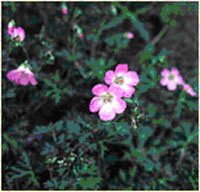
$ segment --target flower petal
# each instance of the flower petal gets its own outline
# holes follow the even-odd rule
[[[8,28],[8,34],[12,37],[13,37],[14,29],[16,29],[12,26]]]
[[[179,76],[179,72],[178,69],[174,68],[172,68],[171,71],[172,72],[177,76]]]
[[[100,108],[102,105],[102,103],[99,97],[95,96],[97,97],[95,97],[91,100],[89,108],[90,110],[90,112],[97,112]]]
[[[126,73],[128,70],[128,65],[126,64],[118,64],[116,67],[115,72],[116,74],[121,73]]]
[[[128,85],[123,85],[124,94],[123,95],[124,97],[129,98],[134,94],[135,90],[135,88]]]
[[[121,97],[123,96],[124,91],[119,85],[113,84],[111,86],[110,84],[109,91],[109,92],[120,98]]]
[[[165,77],[170,73],[168,69],[166,68],[162,70],[161,73],[162,76]]]
[[[176,82],[172,81],[169,81],[167,85],[168,89],[168,90],[172,91],[176,89],[177,86]]]
[[[25,38],[25,34],[24,30],[20,27],[16,28],[14,28],[13,37],[14,38],[19,36],[19,41],[23,41]]]
[[[125,83],[129,85],[135,86],[139,83],[139,79],[138,74],[134,71],[131,71],[127,72],[124,76]]]
[[[115,76],[115,73],[114,72],[110,70],[111,71],[108,71],[106,72],[104,80],[105,80],[106,84],[110,85],[111,84],[113,83],[113,80]]]
[[[15,77],[16,70],[11,70],[13,71],[9,71],[7,74],[7,78],[11,81],[15,80],[14,79],[14,75]]]
[[[184,83],[182,76],[181,77],[180,75],[176,77],[176,83],[180,85],[183,85]]]
[[[92,90],[92,93],[95,95],[101,95],[103,93],[108,91],[108,87],[106,85],[100,84],[98,84],[94,86]]]
[[[20,77],[21,79],[20,71],[19,71],[15,73],[14,80],[17,84],[20,84]]]
[[[25,72],[24,74],[22,73],[20,77],[19,81],[21,85],[27,85],[29,82],[29,74],[28,76]]]
[[[36,85],[37,84],[37,80],[36,82],[34,75],[31,75],[30,73],[30,82],[32,85]]]
[[[112,104],[113,108],[114,109],[116,113],[121,114],[119,113],[123,113],[126,108],[127,104],[126,103],[123,99],[119,98],[115,98],[117,99],[113,100]]]
[[[114,109],[113,109],[111,104],[107,103],[109,104],[104,104],[101,108],[99,112],[100,119],[104,121],[110,121],[114,119],[116,114]]]
[[[183,88],[186,92],[192,96],[197,96],[197,93],[193,90],[191,86],[187,84],[183,84]]]
[[[168,78],[167,77],[163,77],[160,81],[160,83],[162,86],[166,86],[168,83]]]

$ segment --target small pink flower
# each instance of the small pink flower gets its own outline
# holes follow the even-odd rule
[[[186,92],[192,96],[197,96],[197,93],[193,90],[191,86],[187,84],[183,84],[183,88]]]
[[[80,39],[83,39],[83,34],[81,33],[78,35]]]
[[[135,88],[132,86],[136,86],[139,82],[139,79],[138,74],[134,71],[128,71],[128,65],[126,64],[118,64],[116,67],[115,72],[110,70],[111,71],[107,71],[105,75],[105,82],[112,87],[118,88],[121,93],[122,91],[122,96],[127,97],[125,98],[130,98],[135,91]]]
[[[62,8],[62,10],[63,14],[67,14],[68,12],[68,11],[67,7],[66,7]]]
[[[168,90],[172,91],[176,89],[177,85],[182,85],[184,83],[183,79],[179,73],[179,72],[176,68],[172,68],[170,72],[168,69],[163,69],[161,73],[162,77],[161,81],[160,79],[160,84],[163,86],[167,86],[168,88]]]
[[[126,108],[126,103],[125,101],[121,99],[122,95],[120,91],[116,88],[110,87],[109,88],[105,85],[101,84],[98,84],[93,87],[92,92],[96,96],[91,100],[89,108],[91,112],[95,112],[99,111],[99,115],[101,120],[105,121],[109,121],[114,119],[116,115],[116,113],[118,114],[123,113]]]
[[[11,37],[13,35],[15,27],[15,21],[13,20],[11,20],[8,25],[8,33]]]
[[[34,75],[30,70],[28,67],[24,67],[22,64],[18,69],[10,71],[7,73],[7,77],[9,80],[25,86],[26,85],[30,82],[32,85],[36,85],[37,83],[35,79]]]
[[[134,36],[134,34],[130,32],[128,32],[126,36],[128,39],[132,39]]]
[[[24,29],[23,29],[20,27],[16,28],[14,28],[13,36],[12,34],[11,36],[12,38],[16,38],[16,40],[22,42],[25,38],[25,34]]]
[[[12,26],[8,28],[8,33],[12,38],[14,31],[14,29],[16,29]]]
[[[13,40],[15,37],[16,41],[18,41],[22,42],[25,38],[25,33],[24,29],[23,29],[20,27],[16,28],[15,25],[15,24],[14,20],[13,20],[9,22],[8,27],[8,33]]]

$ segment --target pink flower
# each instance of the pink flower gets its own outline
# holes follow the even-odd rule
[[[91,100],[89,108],[91,112],[95,112],[99,111],[99,115],[101,120],[105,121],[109,121],[114,119],[117,112],[117,114],[123,113],[126,108],[126,103],[125,101],[121,99],[122,95],[120,91],[116,88],[110,87],[109,88],[105,85],[101,84],[98,84],[93,87],[92,92],[96,96]]]
[[[8,28],[8,33],[12,38],[14,31],[14,29],[16,29],[12,26]]]
[[[128,32],[126,36],[128,39],[132,39],[134,36],[134,34],[130,32]]]
[[[63,14],[67,14],[68,13],[68,9],[66,7],[62,8],[62,10]]]
[[[8,27],[8,33],[13,40],[15,37],[16,41],[18,41],[22,42],[25,38],[25,34],[24,29],[23,29],[20,27],[16,28],[15,25],[15,24],[14,20],[13,20],[9,22]]]
[[[14,20],[11,20],[8,25],[8,33],[11,37],[13,35],[15,27],[15,23]]]
[[[197,96],[196,92],[193,90],[191,86],[187,84],[183,84],[183,88],[186,92],[192,96]]]
[[[112,87],[118,88],[119,90],[122,94],[122,96],[127,97],[125,98],[130,98],[135,91],[135,88],[132,86],[136,86],[139,82],[139,79],[138,74],[134,71],[128,71],[128,65],[126,64],[118,64],[115,70],[115,72],[110,70],[111,71],[107,71],[105,75],[105,82]]]
[[[9,80],[25,86],[26,85],[30,82],[32,85],[36,85],[37,83],[35,79],[34,75],[30,70],[28,67],[24,67],[22,64],[18,69],[10,71],[7,73],[7,77]]]
[[[81,32],[79,35],[80,40],[81,39],[83,39],[83,34]]]
[[[184,83],[183,79],[179,73],[179,72],[176,68],[172,68],[170,72],[168,69],[163,69],[161,73],[162,77],[161,81],[160,79],[160,84],[163,86],[167,86],[168,88],[168,90],[172,91],[176,89],[177,85],[182,85]]]
[[[25,38],[25,34],[24,29],[23,29],[20,27],[16,28],[14,28],[14,31],[12,35],[11,36],[12,38],[16,38],[16,40],[22,42]]]

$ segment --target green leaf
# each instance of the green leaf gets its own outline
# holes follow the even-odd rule
[[[10,89],[6,94],[5,98],[10,98],[15,97],[16,93],[15,95],[14,89]]]
[[[173,19],[174,20],[170,21],[170,26],[172,27],[176,26],[176,21]]]
[[[147,117],[151,118],[155,115],[157,108],[156,106],[150,103],[147,108],[147,110],[149,114],[148,113]]]
[[[185,122],[185,120],[182,124],[183,129],[184,127],[185,135],[188,136],[189,136],[190,132],[191,124],[190,122]]]
[[[67,127],[69,131],[70,135],[71,133],[78,134],[79,134],[81,129],[79,125],[72,121],[67,121]]]
[[[45,94],[46,97],[51,96],[49,95],[53,94],[54,90],[48,90]]]
[[[117,130],[116,134],[118,134],[122,135],[122,136],[127,134],[130,135],[131,134],[129,125],[127,124],[129,123],[121,122],[114,122],[115,128],[116,126],[116,132]]]
[[[123,22],[124,18],[125,17],[121,16],[119,17],[115,17],[110,23],[106,24],[102,23],[101,27],[101,31],[106,30],[107,30],[114,27],[122,22]]]
[[[53,79],[55,82],[59,82],[60,80],[60,76],[58,72],[58,70],[54,76],[53,75]]]
[[[94,190],[96,186],[101,180],[101,178],[99,177],[95,177],[91,176],[93,177],[89,177],[83,178],[85,177],[80,178],[79,183],[83,189],[83,190],[87,190],[91,189]]]
[[[141,65],[145,60],[147,60],[151,59],[152,61],[153,57],[152,54],[154,51],[154,44],[150,42],[145,48],[141,55],[140,60]]]
[[[157,73],[154,67],[152,67],[149,69],[149,73],[152,79],[155,79],[157,77]]]
[[[91,40],[95,42],[96,44],[98,40],[98,36],[94,34],[90,34],[87,36],[87,40]]]
[[[181,102],[178,102],[175,109],[176,112],[175,117],[179,118],[181,114],[182,108],[183,107]]]
[[[3,138],[10,144],[12,145],[10,146],[14,146],[12,147],[17,148],[18,146],[18,145],[17,141],[13,138],[8,138],[10,137],[6,134],[3,134]]]
[[[146,126],[141,126],[143,127],[140,127],[138,131],[139,139],[139,144],[138,148],[141,149],[149,136],[152,134],[152,131],[150,127]]]
[[[85,142],[87,139],[91,134],[90,133],[86,133],[84,134],[80,137],[79,138],[80,143],[83,143],[81,144],[85,143]]]
[[[58,141],[60,144],[63,143],[65,136],[65,134],[61,134],[58,138]]]
[[[37,130],[34,130],[34,133],[37,134],[41,134],[46,133],[52,131],[53,127],[54,126],[48,125],[50,126],[36,126],[35,129]]]
[[[104,159],[104,152],[107,148],[104,144],[102,140],[99,141],[101,151],[100,149],[100,152],[101,158]]]
[[[59,121],[55,123],[55,127],[57,131],[59,131],[63,129],[63,121]]]
[[[64,56],[68,59],[66,60],[72,61],[71,56],[71,55],[67,50],[63,50],[63,52]]]
[[[55,94],[55,103],[58,104],[60,100],[61,97],[60,94]]]
[[[126,173],[125,175],[124,171],[120,170],[120,175],[123,181],[125,181],[126,177]]]
[[[154,167],[154,163],[149,159],[146,158],[144,162],[142,162],[143,167],[144,166],[147,171],[152,171],[153,167]]]
[[[45,78],[44,81],[45,84],[49,86],[52,86],[52,82],[48,79]]]
[[[137,167],[138,166],[134,166],[130,172],[131,177],[134,177],[136,173]]]

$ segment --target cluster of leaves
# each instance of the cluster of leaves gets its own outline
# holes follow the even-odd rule
[[[184,17],[184,7],[191,7],[195,9],[195,3],[161,3],[159,10],[163,25],[156,37],[151,40],[150,33],[140,18],[153,10],[153,3],[77,3],[68,3],[68,15],[62,15],[61,4],[57,3],[35,3],[37,10],[33,9],[31,13],[20,13],[20,9],[30,10],[31,3],[17,3],[9,2],[3,4],[3,18],[5,23],[17,14],[27,34],[25,42],[17,47],[10,41],[10,47],[4,36],[3,53],[3,63],[6,67],[5,72],[15,66],[6,58],[10,57],[14,63],[22,63],[21,58],[25,55],[34,72],[39,84],[35,87],[20,87],[9,82],[3,73],[3,142],[2,146],[3,162],[3,189],[16,189],[21,190],[32,189],[64,190],[68,189],[79,190],[100,190],[104,189],[137,190],[141,189],[150,190],[198,189],[197,147],[198,141],[197,113],[198,109],[197,99],[189,96],[183,91],[179,89],[173,93],[159,86],[160,72],[163,68],[171,68],[167,57],[175,53],[157,44],[170,27],[176,27],[176,15]],[[97,83],[103,82],[106,71],[115,67],[117,63],[128,63],[131,69],[138,72],[140,81],[132,98],[126,100],[128,106],[124,114],[119,114],[113,122],[103,122],[98,119],[98,115],[89,113],[89,102],[92,97],[91,88]],[[133,62],[129,63],[125,59],[132,58],[132,54],[128,55],[127,50],[132,49],[138,42],[144,46],[140,49],[135,47],[139,58],[137,63]],[[197,91],[197,68],[195,76],[186,81]],[[137,34],[134,39],[130,40],[125,37],[127,30]],[[74,26],[78,26],[83,30],[84,38],[80,39]],[[39,12],[43,20],[42,25],[36,17]],[[19,50],[17,56],[13,50],[13,46]],[[129,29],[124,26],[127,21],[130,25]],[[34,28],[39,29],[36,33],[30,31]],[[41,109],[46,109],[43,116]],[[127,58],[119,57],[127,54]],[[4,27],[4,32],[8,29]]]

